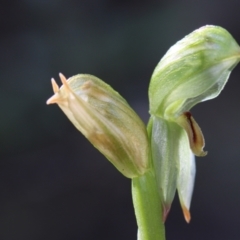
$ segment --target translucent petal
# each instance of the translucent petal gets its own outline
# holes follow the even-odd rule
[[[179,169],[177,183],[177,188],[180,201],[185,219],[189,223],[191,218],[190,214],[190,210],[189,212],[191,202],[194,185],[196,170],[195,161],[195,157],[189,147],[188,137],[184,130],[181,135],[181,136],[179,140],[181,142],[180,146],[179,163]]]
[[[154,169],[156,175],[159,192],[162,201],[163,207],[163,219],[165,220],[171,207],[172,202],[176,191],[178,174],[179,168],[179,163],[180,145],[182,144],[180,138],[184,130],[178,125],[174,122],[170,122],[158,117],[152,116],[152,130],[151,141],[152,153]]]

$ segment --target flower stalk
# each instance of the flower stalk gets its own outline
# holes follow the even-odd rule
[[[165,229],[163,220],[162,215],[162,207],[160,203],[160,196],[159,196],[154,172],[149,171],[140,177],[132,179],[132,195],[134,206],[135,213],[138,227],[138,240],[165,240]]]

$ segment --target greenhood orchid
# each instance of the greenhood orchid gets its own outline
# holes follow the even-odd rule
[[[232,70],[240,60],[240,48],[234,39],[225,29],[215,26],[205,26],[191,33],[171,47],[157,65],[152,75],[149,88],[150,118],[147,128],[139,117],[122,97],[107,84],[96,77],[86,74],[80,74],[67,79],[60,73],[62,84],[60,89],[53,78],[52,83],[54,94],[47,102],[47,104],[57,103],[69,119],[80,132],[125,176],[132,179],[132,191],[133,201],[138,227],[138,240],[165,240],[165,234],[164,223],[170,210],[173,199],[177,189],[185,220],[190,223],[190,207],[196,173],[195,156],[203,157],[208,153],[204,151],[205,141],[201,129],[191,114],[190,109],[200,102],[212,99],[218,96],[224,87]]]
[[[205,26],[191,33],[171,47],[156,67],[152,75],[149,90],[150,110],[151,118],[149,124],[151,131],[151,140],[154,168],[156,176],[163,207],[163,218],[165,220],[170,209],[173,198],[177,189],[184,215],[187,222],[191,221],[189,211],[193,189],[195,176],[195,160],[193,154],[197,156],[205,156],[206,154],[203,149],[205,144],[204,138],[200,128],[189,111],[197,103],[217,97],[220,93],[225,85],[232,70],[240,60],[240,49],[238,45],[231,35],[224,28],[213,26]]]

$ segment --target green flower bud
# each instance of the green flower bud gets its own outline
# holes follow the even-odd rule
[[[55,94],[47,101],[47,104],[57,103],[76,128],[116,167],[123,175],[129,178],[137,177],[145,173],[149,167],[149,144],[145,125],[134,111],[122,97],[108,85],[96,77],[91,75],[81,74],[72,77],[67,80],[61,73],[60,76],[63,85],[60,90],[53,78],[52,80],[53,90]]]
[[[171,47],[154,70],[150,83],[149,92],[152,134],[151,141],[154,167],[158,181],[159,191],[163,200],[164,220],[169,210],[176,188],[177,188],[186,221],[190,222],[190,215],[189,211],[195,176],[195,161],[191,151],[197,156],[205,156],[207,153],[203,151],[205,143],[201,129],[189,111],[197,103],[217,97],[224,87],[232,70],[240,60],[240,50],[239,46],[233,38],[225,29],[215,26],[205,26],[191,33]]]

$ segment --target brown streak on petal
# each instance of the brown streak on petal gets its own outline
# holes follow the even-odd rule
[[[201,130],[199,126],[192,116],[190,112],[184,112],[183,114],[178,117],[176,121],[180,126],[184,128],[188,136],[191,149],[196,156],[204,156],[208,153],[203,151],[204,145],[205,147],[205,142],[204,137]]]
[[[193,118],[190,112],[185,112],[184,115],[186,116],[192,131],[192,138],[194,143],[196,144],[197,143],[197,139],[196,132],[194,128],[193,122]]]
[[[82,90],[87,90],[92,86],[92,82],[89,80],[90,81],[86,81],[81,87]]]

